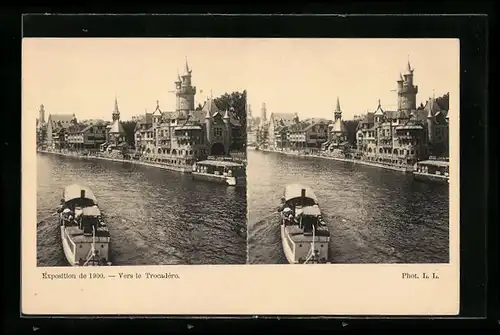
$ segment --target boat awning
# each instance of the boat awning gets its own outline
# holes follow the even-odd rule
[[[97,200],[95,196],[91,190],[86,186],[77,184],[73,184],[68,186],[64,189],[64,201],[67,202],[76,199],[87,199],[92,201],[96,204]]]
[[[404,126],[396,126],[396,130],[419,130],[423,129],[423,127],[419,125],[406,125]]]
[[[207,165],[219,167],[242,167],[243,165],[239,163],[228,161],[208,160],[203,160],[205,161],[200,161],[195,164],[200,165]]]
[[[314,201],[314,202],[318,202],[315,194],[312,189],[306,186],[299,184],[290,184],[285,187],[284,194],[285,201],[288,201],[296,198],[300,198],[302,193],[302,189],[306,190],[305,191],[305,197],[310,199]]]
[[[97,206],[90,206],[92,207],[87,207],[83,208],[83,213],[81,213],[85,216],[99,216],[102,214]]]
[[[186,130],[201,130],[202,128],[200,126],[196,125],[187,125],[185,126],[181,126],[175,127],[175,131]]]
[[[308,216],[317,216],[321,215],[321,212],[318,206],[316,205],[312,206],[308,206],[301,208],[297,208],[296,210],[296,214],[300,215],[300,214]]]
[[[431,160],[427,160],[423,161],[417,162],[417,165],[424,165],[442,167],[449,167],[449,162],[445,161]]]

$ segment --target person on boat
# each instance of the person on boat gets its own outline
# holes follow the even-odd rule
[[[61,198],[59,206],[57,208],[57,213],[59,213],[63,212],[64,209],[68,207],[65,206],[65,202],[63,198],[62,200]]]
[[[282,217],[285,222],[285,226],[288,223],[290,223],[292,218],[293,218],[293,214],[291,208],[287,206],[285,206],[282,211]]]
[[[301,213],[296,213],[298,214],[293,217],[293,219],[294,223],[298,225],[299,225],[300,228],[302,228],[302,224],[301,215],[302,217]]]

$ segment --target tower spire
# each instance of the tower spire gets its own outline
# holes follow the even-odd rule
[[[184,75],[187,76],[191,74],[191,70],[189,68],[187,56],[185,58],[185,68]]]
[[[339,97],[337,96],[336,108],[335,111],[340,112],[341,110],[340,106]]]
[[[114,112],[119,112],[118,104],[117,99],[116,93],[115,95],[114,108]]]
[[[413,71],[412,66],[411,68],[410,57],[408,53],[407,68],[408,73],[412,73]]]
[[[112,120],[114,121],[119,120],[119,116],[120,114],[117,99],[116,93],[115,95],[115,99],[114,108],[112,114]]]

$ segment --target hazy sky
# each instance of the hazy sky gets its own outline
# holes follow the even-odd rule
[[[196,105],[205,101],[211,90],[214,97],[226,92],[241,91],[246,87],[245,77],[241,76],[244,51],[244,40],[202,39],[75,39],[23,39],[23,110],[38,110],[43,103],[47,114],[75,113],[78,119],[94,118],[111,119],[115,94],[117,95],[122,121],[139,114],[144,114],[146,108],[152,113],[159,99],[161,110],[172,112],[175,108],[175,94],[168,92],[175,90],[174,82],[177,78],[177,68],[182,76],[186,58],[192,70],[192,80],[198,91],[195,100]]]
[[[23,111],[38,110],[40,104],[44,104],[47,114],[75,113],[79,119],[94,118],[110,119],[116,93],[118,99],[122,120],[153,110],[158,99],[163,110],[173,110],[175,106],[174,83],[178,70],[182,73],[186,57],[193,71],[193,84],[197,86],[196,105],[203,102],[212,91],[214,97],[227,92],[248,90],[248,100],[254,115],[260,115],[261,102],[266,102],[268,115],[273,112],[296,112],[302,117],[331,117],[338,96],[346,119],[376,108],[379,97],[384,108],[393,110],[396,106],[396,81],[409,60],[415,69],[414,81],[419,86],[418,103],[423,102],[435,92],[436,97],[445,93],[458,94],[459,66],[459,41],[449,39],[198,39],[23,39]]]
[[[459,77],[459,40],[415,39],[294,39],[254,41],[250,54],[253,59],[262,61],[253,61],[248,68],[249,78],[248,91],[248,101],[252,107],[253,115],[260,115],[262,102],[266,102],[268,116],[273,112],[297,112],[300,117],[317,117],[332,118],[338,95],[344,119],[350,119],[355,115],[376,109],[380,98],[383,109],[397,109],[397,95],[395,91],[400,72],[404,70],[409,59],[414,69],[414,83],[420,87],[417,97],[417,104],[428,99],[435,89],[436,97],[447,92],[458,94],[457,88]]]

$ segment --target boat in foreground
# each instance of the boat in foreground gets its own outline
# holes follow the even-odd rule
[[[281,205],[279,210],[281,221],[281,236],[284,253],[287,259],[290,264],[328,263],[330,234],[328,228],[322,217],[317,198],[313,191],[308,187],[298,184],[291,184],[285,187]]]
[[[441,183],[449,183],[449,161],[434,160],[430,159],[430,160],[421,161],[416,163],[414,167],[413,175],[416,180],[431,181]]]
[[[196,162],[193,166],[192,173],[193,179],[203,180],[221,183],[231,186],[246,186],[246,168],[244,164],[233,160],[229,158],[228,159],[220,158],[210,158],[206,160]]]
[[[75,184],[67,186],[64,190],[63,197],[58,210],[62,244],[64,253],[69,264],[73,266],[97,266],[112,265],[109,260],[110,246],[110,234],[108,228],[103,220],[96,198],[92,191],[86,186]]]

